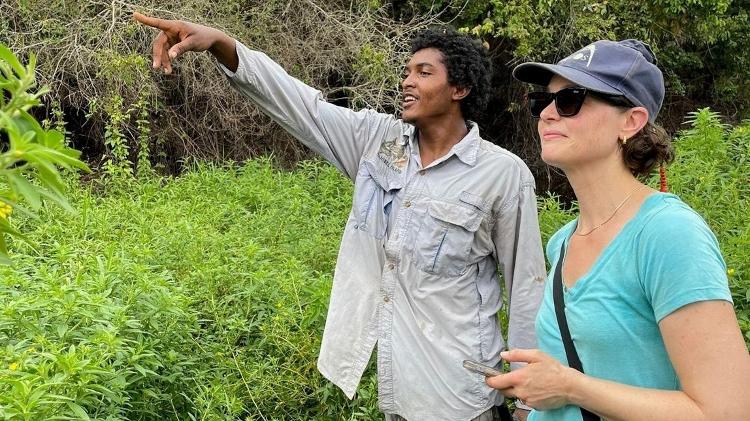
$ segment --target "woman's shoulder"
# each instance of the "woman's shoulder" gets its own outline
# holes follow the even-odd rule
[[[546,250],[546,255],[549,262],[553,263],[567,239],[569,238],[576,226],[578,218],[575,218],[564,225],[550,237],[547,243]]]
[[[696,235],[714,237],[708,225],[702,216],[676,195],[668,193],[655,193],[647,199],[639,216],[641,220],[640,236],[648,238],[655,237],[663,241],[670,238],[676,239],[685,237],[689,238]]]

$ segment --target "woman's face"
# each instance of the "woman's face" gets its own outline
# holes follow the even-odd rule
[[[603,162],[615,159],[622,162],[618,138],[624,127],[627,113],[621,108],[611,105],[588,94],[580,110],[576,115],[569,117],[561,117],[557,112],[554,101],[541,112],[538,122],[538,130],[541,143],[541,158],[548,164],[566,170],[597,162]],[[548,91],[554,93],[564,88],[571,87],[576,85],[564,78],[555,75],[548,85]]]

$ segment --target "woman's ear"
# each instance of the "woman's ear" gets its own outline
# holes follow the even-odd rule
[[[648,111],[643,107],[634,107],[627,110],[624,123],[619,136],[621,138],[627,139],[631,138],[635,135],[648,123],[649,119]]]

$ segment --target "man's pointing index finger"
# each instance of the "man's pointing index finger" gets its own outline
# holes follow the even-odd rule
[[[169,24],[168,21],[157,18],[150,17],[137,12],[133,12],[133,18],[139,22],[145,25],[165,31],[171,28]]]

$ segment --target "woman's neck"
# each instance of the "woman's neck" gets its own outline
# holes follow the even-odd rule
[[[566,170],[566,175],[576,195],[580,211],[578,224],[580,232],[587,232],[612,219],[616,214],[625,215],[634,213],[642,201],[652,190],[636,179],[624,165],[609,165],[590,163],[584,168],[578,168],[574,170]]]

